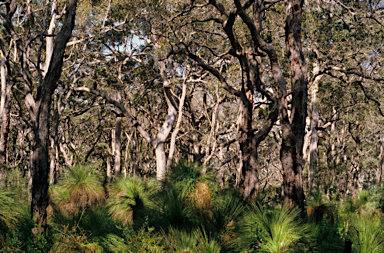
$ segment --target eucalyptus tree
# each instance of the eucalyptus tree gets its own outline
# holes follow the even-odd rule
[[[314,178],[317,185],[342,191],[343,196],[347,193],[351,193],[362,187],[363,177],[369,177],[372,159],[379,159],[380,152],[372,154],[372,138],[379,142],[380,129],[376,125],[384,115],[382,107],[383,99],[379,91],[383,81],[381,68],[383,64],[382,49],[383,24],[381,15],[382,1],[325,1],[310,2],[306,10],[305,39],[308,43],[307,55],[312,71],[312,75],[309,82],[311,86],[311,130],[309,164],[309,188],[311,188]],[[328,140],[323,142],[324,137]],[[380,162],[376,166],[380,167]]]
[[[71,37],[75,22],[77,0],[67,0],[59,15],[57,0],[50,3],[35,1],[11,1],[1,2],[2,25],[4,29],[1,39],[1,48],[7,71],[7,82],[11,85],[21,81],[24,92],[24,102],[29,114],[29,120],[33,133],[30,161],[30,168],[32,176],[32,186],[31,217],[37,220],[33,229],[34,233],[45,233],[47,219],[46,208],[48,204],[49,142],[50,111],[53,94],[57,86],[62,70],[64,56],[67,43]],[[56,29],[60,31],[55,34]]]
[[[169,61],[164,62],[162,49],[156,36],[148,37],[149,23],[154,22],[148,14],[152,13],[160,6],[154,2],[150,4],[127,1],[109,1],[106,5],[105,12],[94,13],[87,18],[91,20],[97,20],[97,16],[102,20],[99,29],[94,29],[90,36],[94,37],[92,46],[88,49],[90,53],[98,59],[89,63],[80,70],[83,76],[77,85],[84,83],[84,87],[73,87],[73,90],[92,93],[105,99],[107,103],[114,105],[114,111],[117,117],[117,121],[114,138],[115,146],[115,170],[120,171],[121,151],[120,139],[121,129],[119,121],[122,116],[128,117],[132,125],[145,140],[152,145],[156,155],[157,176],[159,180],[164,178],[166,167],[165,142],[171,131],[176,118],[178,105],[175,97],[171,91],[172,85],[171,78],[178,78],[172,68],[165,67]],[[144,109],[148,106],[137,108],[128,108],[131,102],[137,100],[137,97],[148,98],[142,91],[151,90],[157,92],[156,96],[162,100],[153,102],[160,104],[160,111],[153,112],[156,105],[148,108],[150,120],[144,118],[144,122],[131,115]],[[152,112],[156,114],[156,119],[165,121],[160,127],[146,127],[145,123],[154,124]],[[104,70],[103,75],[108,82],[97,82],[97,70],[100,66]],[[102,65],[107,64],[112,67],[109,70]],[[112,94],[114,93],[120,93],[121,98]],[[166,117],[161,116],[164,108]],[[141,8],[142,12],[135,12]],[[116,84],[111,86],[111,81]]]
[[[278,3],[274,1],[248,1],[244,3],[236,1],[198,1],[186,2],[183,10],[169,20],[175,20],[169,28],[172,33],[168,36],[170,46],[173,50],[172,54],[184,54],[194,61],[202,68],[217,78],[220,82],[223,89],[233,96],[238,98],[239,103],[237,123],[238,134],[237,139],[240,145],[240,161],[241,179],[240,184],[244,196],[256,196],[259,189],[258,146],[267,136],[280,115],[280,120],[282,135],[282,144],[280,152],[281,161],[284,173],[283,181],[284,203],[304,207],[304,197],[301,174],[303,166],[302,151],[306,113],[307,84],[306,67],[301,48],[301,21],[303,1],[285,1],[285,42],[291,64],[291,92],[287,91],[287,82],[283,75],[282,69],[276,49],[266,42],[264,20],[270,13],[272,6]],[[230,82],[226,73],[218,68],[217,62],[232,57],[236,61],[238,78]],[[266,109],[267,116],[262,124],[255,130],[255,121],[254,111],[261,108]],[[288,94],[292,94],[291,108],[288,108]],[[163,22],[164,26],[171,22]],[[260,101],[257,97],[266,99]],[[219,44],[220,39],[225,42]],[[269,62],[263,61],[265,57]]]

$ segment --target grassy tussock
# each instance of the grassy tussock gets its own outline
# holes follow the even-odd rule
[[[299,210],[289,210],[279,205],[275,190],[265,191],[266,196],[260,196],[257,203],[242,198],[237,189],[227,188],[221,191],[212,174],[202,174],[199,168],[185,162],[173,165],[170,173],[164,181],[159,183],[134,177],[115,179],[107,185],[103,185],[103,180],[92,166],[81,166],[70,168],[64,177],[55,185],[50,188],[49,226],[46,237],[37,237],[30,232],[33,224],[29,217],[27,198],[21,200],[22,205],[18,205],[18,196],[0,188],[0,216],[1,252],[167,252],[293,252],[343,252],[345,239],[353,241],[353,252],[375,253],[384,251],[383,201],[384,192],[381,188],[359,193],[358,198],[349,198],[342,202],[326,200],[320,190],[307,199],[307,217],[302,219]],[[26,206],[25,211],[15,208],[19,206]]]

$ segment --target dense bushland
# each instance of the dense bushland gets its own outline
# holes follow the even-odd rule
[[[29,217],[27,195],[22,186],[25,182],[1,187],[0,200],[1,252],[241,252],[343,252],[345,241],[352,241],[352,252],[384,252],[383,204],[382,199],[383,189],[374,189],[360,192],[357,198],[349,198],[342,202],[337,199],[328,199],[318,190],[307,202],[307,214],[302,216],[298,209],[289,210],[275,201],[268,189],[255,201],[242,198],[238,190],[228,187],[221,189],[209,172],[202,174],[201,168],[184,162],[173,165],[168,177],[160,184],[155,181],[134,177],[118,178],[107,184],[96,168],[91,166],[79,166],[70,168],[55,186],[50,187],[49,223],[48,230],[44,237],[32,235],[31,230],[33,223]]]

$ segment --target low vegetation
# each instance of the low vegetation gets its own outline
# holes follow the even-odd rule
[[[79,166],[71,168],[68,172],[50,191],[51,198],[48,231],[44,237],[32,234],[33,221],[29,220],[28,201],[19,194],[16,188],[12,194],[3,187],[0,191],[0,234],[1,252],[185,252],[205,252],[209,253],[228,252],[343,252],[346,239],[352,242],[352,252],[361,253],[384,252],[383,219],[381,196],[383,189],[374,189],[360,192],[357,198],[349,198],[342,202],[337,199],[328,199],[318,191],[307,202],[307,213],[303,215],[299,209],[290,210],[281,206],[272,197],[262,196],[256,201],[243,199],[237,189],[229,188],[220,189],[209,173],[201,174],[201,169],[184,162],[172,166],[171,173],[161,184],[135,177],[119,178],[108,184],[102,183],[103,179],[98,176],[97,168],[90,166]]]

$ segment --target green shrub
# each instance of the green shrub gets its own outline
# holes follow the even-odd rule
[[[68,171],[64,178],[60,179],[57,185],[51,187],[50,194],[53,204],[55,204],[63,214],[68,215],[76,216],[81,209],[84,213],[84,210],[100,202],[105,196],[105,192],[99,177],[94,171],[93,166],[86,166],[80,165],[68,169]]]
[[[152,252],[154,253],[159,252],[164,252],[163,242],[163,238],[151,227],[149,227],[146,221],[140,229],[136,230],[131,226],[125,227],[123,229],[123,237],[120,237],[115,234],[110,234],[106,236],[103,240],[103,244],[106,250],[113,252],[125,252],[141,253]]]
[[[40,233],[36,234],[31,233],[34,226],[34,221],[30,219],[29,213],[28,215],[24,215],[19,219],[20,226],[16,229],[8,232],[6,242],[3,246],[1,252],[18,252],[33,253],[48,252],[51,248],[54,242],[54,237],[51,233],[51,229],[48,227],[43,237]]]
[[[368,215],[366,216],[356,216],[351,220],[348,231],[349,231],[349,235],[353,243],[352,248],[354,253],[380,253],[384,252],[384,238],[381,224],[380,220],[372,216]]]
[[[158,216],[156,222],[158,227],[166,228],[170,226],[187,229],[195,228],[199,222],[199,217],[193,199],[189,195],[189,186],[184,184],[181,182],[176,182],[172,185],[168,185],[167,188],[163,188],[158,194],[156,198],[156,208]]]
[[[107,201],[107,206],[109,209],[109,213],[113,219],[121,221],[123,225],[127,225],[139,219],[144,217],[146,210],[144,210],[152,205],[152,201],[155,191],[154,185],[148,185],[143,181],[138,178],[120,178],[116,183],[111,186],[110,197]]]
[[[50,252],[60,253],[75,252],[82,252],[84,253],[89,252],[93,252],[97,253],[102,252],[102,247],[97,244],[98,243],[93,242],[93,243],[89,242],[86,235],[77,231],[75,227],[70,230],[69,231],[68,226],[64,226],[60,232],[56,237],[56,242],[53,246]]]
[[[0,246],[4,243],[6,239],[6,235],[9,230],[14,229],[17,222],[17,217],[20,213],[20,211],[17,204],[12,195],[10,192],[0,188]]]
[[[286,208],[276,209],[269,212],[261,207],[260,205],[254,205],[253,213],[249,218],[249,226],[248,224],[250,240],[254,241],[258,241],[258,244],[254,246],[257,251],[264,252],[287,252],[291,244],[306,236],[309,230],[309,226],[300,220],[300,210],[296,209],[290,210]]]
[[[340,233],[340,229],[335,225],[334,224],[330,224],[326,217],[324,217],[318,225],[314,227],[315,230],[313,234],[314,235],[311,239],[315,244],[316,249],[320,252],[342,252],[344,248],[344,241]]]
[[[205,230],[198,228],[190,232],[180,230],[170,227],[167,232],[162,234],[165,239],[165,243],[167,246],[169,252],[192,252],[217,253],[221,252],[221,248],[218,242],[210,236],[208,236]]]
[[[223,250],[231,252],[235,252],[240,250],[239,244],[242,240],[238,236],[243,232],[245,227],[243,223],[244,215],[246,210],[243,204],[242,198],[240,194],[237,190],[233,189],[229,189],[217,195],[212,202],[212,217],[207,221],[205,226],[208,231],[212,232],[221,244]]]

